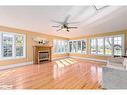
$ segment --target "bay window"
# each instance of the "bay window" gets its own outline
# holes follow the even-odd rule
[[[90,44],[91,54],[106,55],[123,55],[124,51],[124,36],[123,35],[119,35],[117,36],[113,36],[105,37],[91,38],[90,40]]]

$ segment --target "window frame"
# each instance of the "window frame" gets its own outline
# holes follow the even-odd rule
[[[125,53],[124,50],[125,52],[125,41],[124,43],[125,39],[125,35],[123,34],[119,34],[121,35],[116,35],[108,36],[98,37],[90,38],[90,54],[93,54],[91,52],[91,39],[96,39],[96,54],[94,54],[92,55],[105,56],[113,56],[114,54],[114,50],[113,46],[114,44],[114,40],[113,42],[114,37],[118,37],[121,36],[122,38],[122,55],[126,54]],[[105,38],[108,38],[106,37],[111,37],[112,39],[112,54],[110,55],[105,54]],[[103,43],[104,47],[103,45],[104,49],[104,54],[98,54],[97,52],[98,48],[97,41],[98,38],[103,38]]]
[[[67,42],[67,48],[68,46],[68,40],[56,39],[54,39],[53,42],[53,54],[64,54],[68,53],[68,49],[66,52],[65,45],[66,40]],[[64,43],[63,42],[64,50],[63,52],[59,52],[55,50],[56,46],[56,41],[58,44],[58,41],[63,41]],[[62,46],[62,45],[63,44],[59,45]],[[58,45],[57,48],[59,47]],[[61,46],[60,48],[62,49]],[[55,46],[54,47],[54,45],[55,45]]]
[[[0,46],[1,44],[0,49],[1,53],[0,57],[0,60],[10,60],[15,59],[26,58],[26,34],[15,33],[7,32],[2,31],[1,33],[0,31]],[[12,51],[12,57],[3,57],[2,54],[2,47],[3,43],[2,45],[3,39],[3,34],[5,33],[11,35],[13,35],[13,42],[12,46],[13,44]],[[15,41],[16,43],[15,38],[16,35],[22,35],[23,37],[23,56],[18,56],[17,58],[16,53],[16,49],[15,51],[16,46],[15,43],[16,45]]]
[[[87,39],[77,39],[79,40],[69,40],[69,42],[72,42],[72,52],[70,52],[70,46],[69,49],[69,53],[74,54],[87,54]],[[74,41],[76,41],[77,45],[76,48],[77,46],[77,51],[78,49],[78,41],[80,41],[81,43],[81,53],[77,52],[74,52],[73,48],[74,50],[73,44]],[[83,52],[82,50],[82,41],[84,40],[86,43],[86,52]]]
[[[90,38],[90,53],[88,54],[92,54],[97,55],[97,42],[96,38]],[[94,39],[95,39],[96,43],[95,42],[96,47],[95,45],[96,51],[96,53],[92,53],[91,46],[91,40]]]
[[[17,34],[16,32],[15,36],[18,35],[22,35],[23,37],[23,56],[16,56],[16,42],[14,43],[15,47],[15,58],[18,58],[16,59],[21,58],[25,58],[26,56],[26,35],[22,34]],[[13,38],[15,39],[15,37]],[[14,40],[14,41],[15,41],[16,40]]]
[[[96,49],[97,49],[96,53],[99,55],[105,55],[105,37],[97,37],[96,42]],[[99,48],[98,43],[98,39],[103,39],[103,54],[98,54],[98,46]]]
[[[13,33],[3,32],[1,34],[2,38],[1,39],[1,60],[5,60],[14,59],[15,55],[15,50],[14,49],[15,43],[14,45],[15,40],[14,42],[14,37]],[[12,57],[4,57],[2,56],[3,52],[2,50],[3,40],[3,34],[4,34],[12,35],[13,40],[12,47]]]
[[[113,56],[114,52],[113,45],[114,45],[113,36],[105,36],[104,41],[104,55],[107,56]],[[105,48],[105,39],[107,38],[111,38],[112,45],[111,46],[112,53],[110,54],[106,54],[105,51],[106,53]]]

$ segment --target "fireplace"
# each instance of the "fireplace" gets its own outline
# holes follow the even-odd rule
[[[34,46],[34,50],[33,48],[34,52],[33,54],[34,60],[35,65],[36,64],[43,63],[49,61],[51,61],[51,46]]]
[[[42,61],[49,61],[49,51],[40,51],[38,52],[39,58],[39,60]]]

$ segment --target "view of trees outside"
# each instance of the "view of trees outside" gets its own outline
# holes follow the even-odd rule
[[[16,56],[23,56],[23,51],[24,43],[24,39],[22,38],[25,38],[21,35],[17,35],[15,36],[15,40],[16,52]]]
[[[54,40],[53,43],[54,49],[54,53],[64,53],[68,51],[67,48],[68,50],[68,41],[64,40]]]
[[[73,41],[73,51],[75,54],[78,50],[77,43],[77,41]]]
[[[96,39],[91,39],[90,43],[91,45],[91,54],[96,54]]]
[[[68,52],[68,47],[69,49],[68,42],[69,41],[64,41],[65,48],[65,52]]]
[[[76,40],[72,41],[69,41],[69,45],[70,49],[69,52],[76,53],[86,53],[86,40]]]
[[[72,52],[72,41],[70,41],[69,44],[69,52]]]
[[[2,53],[3,57],[12,57],[13,55],[13,35],[9,35],[5,33],[3,33],[2,38],[3,38],[2,41],[2,46],[3,46],[2,50],[3,54]]]
[[[92,37],[91,41],[90,45],[91,43],[91,54],[95,54],[110,55],[122,55],[123,46],[122,45],[122,38],[124,37],[120,36],[113,36],[115,37],[111,36],[113,37],[107,37],[99,38],[95,38],[93,39]]]
[[[5,33],[7,32],[3,33],[2,33],[1,37],[2,35],[2,44],[1,42],[2,48],[2,55],[3,59],[4,57],[8,58],[7,57],[9,58],[14,57],[20,57],[24,55],[23,53],[24,49],[24,36],[23,35],[19,35],[11,33]]]
[[[103,38],[98,38],[97,41],[97,54],[104,54],[104,42]]]
[[[81,53],[81,41],[78,41],[78,48],[77,53]]]
[[[118,37],[114,37],[114,55],[122,55],[122,39],[119,35]]]
[[[86,40],[82,40],[82,53],[85,53],[86,55]]]
[[[105,54],[108,55],[112,55],[112,43],[113,45],[112,41],[112,37],[106,37],[105,40]]]

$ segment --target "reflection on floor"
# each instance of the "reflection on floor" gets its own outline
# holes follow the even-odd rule
[[[67,58],[69,59],[63,59],[56,61],[55,61],[58,66],[58,67],[62,67],[67,66],[73,64],[75,64],[77,61],[71,58]]]
[[[103,62],[98,62],[86,60],[82,60],[71,58],[65,58],[67,59],[62,59],[55,61],[43,64],[35,65],[36,64],[11,69],[0,71],[0,89],[100,89],[101,87],[101,78]]]

